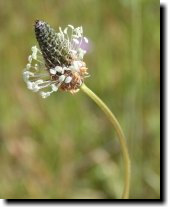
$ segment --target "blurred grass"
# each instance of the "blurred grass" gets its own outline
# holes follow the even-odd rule
[[[108,105],[118,118],[125,132],[132,162],[132,178],[130,199],[160,199],[160,82],[160,19],[159,2],[154,0],[109,0],[105,1],[99,0],[50,0],[25,1],[17,0],[0,0],[0,90],[0,180],[0,198],[76,198],[95,198],[100,199],[119,198],[123,187],[123,170],[122,157],[119,145],[110,124],[105,117],[92,101],[80,92],[74,96],[61,92],[54,94],[46,100],[42,100],[38,95],[27,90],[22,79],[22,70],[26,65],[31,46],[36,43],[33,29],[34,19],[43,19],[57,29],[60,26],[64,27],[68,24],[84,26],[84,33],[90,40],[92,46],[90,51],[85,57],[91,76],[85,83],[96,92]]]

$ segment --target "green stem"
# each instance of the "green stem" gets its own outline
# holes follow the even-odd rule
[[[122,196],[122,199],[128,199],[129,195],[130,183],[130,175],[131,171],[130,164],[130,160],[126,143],[125,137],[123,133],[122,129],[119,123],[114,115],[111,111],[99,97],[95,94],[84,84],[82,84],[81,89],[83,92],[87,94],[90,98],[96,102],[96,103],[106,115],[108,119],[109,119],[113,126],[115,130],[119,140],[123,156],[125,170],[124,181],[124,188]]]

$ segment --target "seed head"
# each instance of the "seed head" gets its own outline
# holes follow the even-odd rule
[[[46,23],[44,21],[36,20],[35,23],[35,33],[37,41],[39,45],[40,49],[36,46],[32,46],[32,54],[28,58],[28,63],[24,69],[23,76],[28,88],[29,89],[35,92],[39,92],[43,98],[50,96],[52,92],[55,92],[59,89],[73,93],[77,92],[84,81],[84,78],[88,77],[86,65],[83,61],[83,57],[86,51],[81,48],[82,41],[88,42],[87,38],[83,36],[83,31],[82,27],[75,28],[71,25],[68,25],[63,31],[59,26],[59,32],[57,32]],[[41,90],[45,88],[49,90],[45,92]]]

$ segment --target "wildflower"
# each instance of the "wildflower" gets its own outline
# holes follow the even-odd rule
[[[85,78],[89,76],[87,70],[86,64],[83,60],[86,51],[82,49],[81,45],[82,41],[88,43],[88,39],[83,36],[83,28],[81,27],[74,28],[72,25],[68,25],[63,31],[59,26],[59,32],[57,32],[46,23],[42,21],[38,20],[35,23],[35,33],[40,49],[36,46],[31,47],[32,53],[28,58],[28,63],[25,68],[23,74],[23,78],[27,85],[27,88],[35,92],[39,92],[42,97],[45,98],[51,95],[51,93],[55,92],[59,89],[73,93],[79,91],[80,87],[83,83]],[[46,91],[42,91],[42,89],[47,89]]]
[[[74,28],[71,24],[63,30],[59,27],[59,33],[55,32],[48,24],[42,21],[37,20],[35,23],[35,32],[37,40],[39,44],[40,49],[35,46],[32,47],[32,54],[28,58],[28,63],[23,73],[23,78],[26,83],[28,88],[34,92],[40,92],[42,98],[46,98],[51,95],[52,92],[56,92],[59,89],[73,93],[78,92],[80,88],[85,93],[97,104],[106,115],[109,120],[112,124],[117,134],[120,144],[122,150],[125,168],[125,181],[124,188],[122,196],[123,199],[128,199],[130,186],[130,175],[131,171],[130,166],[130,160],[126,143],[126,139],[119,123],[114,115],[104,102],[92,91],[84,84],[84,78],[88,77],[87,69],[84,61],[83,63],[83,58],[86,51],[82,49],[82,41],[88,43],[88,39],[83,36],[83,31],[82,27]],[[47,91],[41,91],[45,88],[50,89]]]

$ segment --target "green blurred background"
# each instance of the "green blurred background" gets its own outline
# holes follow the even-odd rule
[[[83,26],[85,35],[90,39],[91,49],[85,58],[91,76],[85,83],[104,100],[117,117],[125,133],[132,162],[132,178],[130,199],[160,199],[160,70],[160,18],[159,1],[153,0],[41,0],[0,0],[0,134],[0,198],[33,198],[40,199],[63,198],[76,199],[80,198],[101,199],[120,198],[123,187],[123,177],[124,173],[122,157],[118,141],[112,128],[105,116],[100,110],[87,96],[80,92],[73,96],[69,93],[58,92],[51,95],[48,99],[44,100],[37,94],[33,93],[27,89],[22,79],[22,71],[26,64],[31,46],[36,44],[33,26],[35,19],[41,19],[47,21],[53,28],[64,27],[68,24],[76,26]]]

